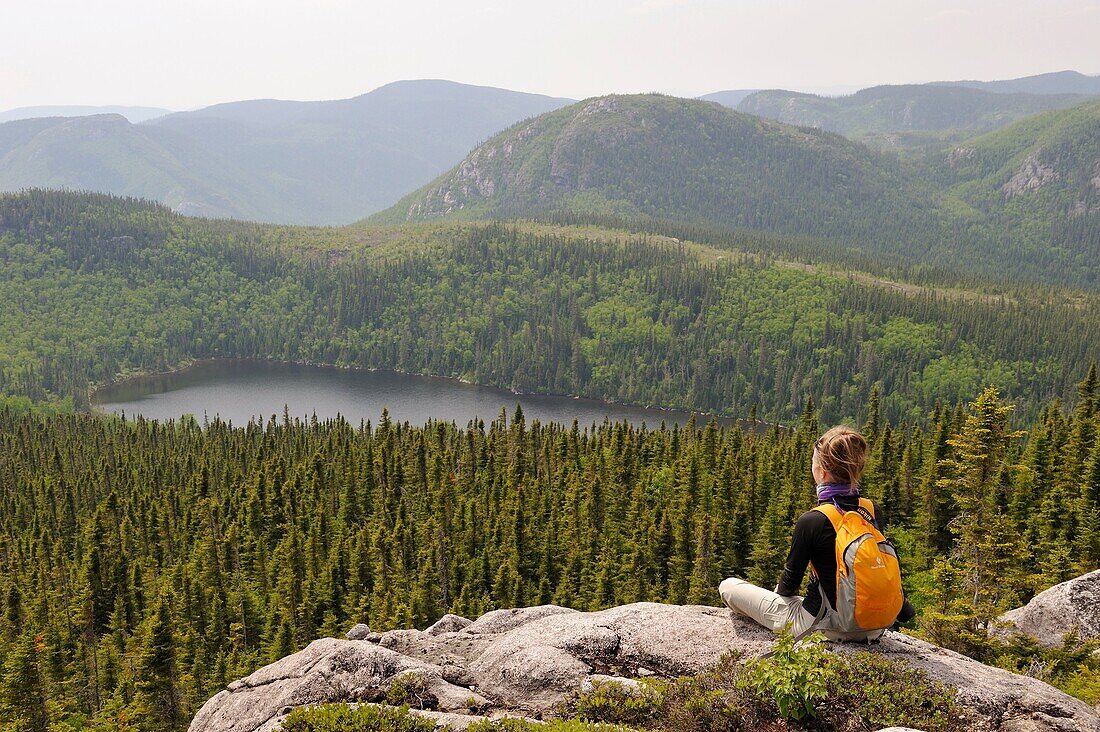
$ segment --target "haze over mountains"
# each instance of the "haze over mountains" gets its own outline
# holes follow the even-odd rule
[[[1071,70],[1065,70],[1006,80],[996,80],[988,81],[966,80],[933,82],[933,85],[967,87],[998,93],[1065,94],[1079,94],[1100,95],[1100,75],[1087,75]]]
[[[864,141],[881,143],[891,147],[933,146],[1002,127],[1021,118],[1045,111],[1067,108],[1093,98],[1083,94],[996,93],[963,87],[922,85],[869,87],[849,96],[828,97],[778,90],[757,92],[742,99],[735,107],[738,111],[774,119],[790,124],[825,129]],[[912,133],[937,133],[932,136]]]
[[[45,105],[39,106],[23,107],[0,111],[0,123],[18,120],[46,117],[71,117],[88,116],[104,114],[114,114],[121,115],[134,124],[172,113],[170,109],[156,107],[108,105],[104,106],[76,105]]]
[[[217,105],[197,111],[173,114],[135,125],[119,115],[31,119],[0,125],[0,191],[34,187],[85,189],[154,199],[187,214],[262,220],[279,223],[347,223],[382,208],[458,161],[472,146],[514,122],[561,106],[570,100],[442,81],[397,82],[352,99],[321,102],[258,100]]]
[[[933,84],[872,87],[847,96],[829,97],[780,90],[715,92],[703,98],[754,116],[723,116],[701,101],[681,104],[673,114],[667,97],[650,97],[652,122],[664,127],[646,129],[648,111],[634,104],[621,142],[594,125],[597,118],[572,120],[552,116],[532,134],[555,151],[555,160],[525,159],[519,169],[507,171],[509,160],[466,158],[466,172],[495,176],[491,194],[458,178],[441,189],[443,198],[422,200],[414,217],[446,214],[481,215],[488,211],[525,215],[563,208],[602,215],[645,215],[675,220],[849,239],[873,232],[880,249],[939,260],[937,248],[989,254],[993,235],[985,224],[977,235],[972,227],[1009,200],[975,194],[975,187],[997,191],[1016,175],[1027,154],[999,161],[997,180],[959,181],[964,167],[942,165],[955,147],[978,150],[967,140],[1044,112],[1080,106],[1100,91],[1100,79],[1071,71],[998,82],[937,82]],[[567,106],[571,100],[442,81],[397,82],[352,99],[318,102],[251,100],[160,116],[135,124],[119,114],[21,119],[0,125],[0,191],[36,187],[82,189],[154,199],[184,214],[303,224],[344,224],[382,210],[463,160],[473,147],[516,122]],[[1089,185],[1043,213],[1073,212],[1073,223],[1092,216]],[[1068,185],[1070,176],[1041,177],[1033,188]],[[877,149],[904,150],[906,161],[891,160],[856,143]],[[1081,134],[1087,149],[1092,128],[1086,124],[1058,134]],[[384,217],[394,221],[408,216],[409,200]],[[969,238],[964,248],[957,247],[960,220]],[[705,132],[676,137],[692,123]],[[849,139],[813,133],[799,127],[835,132]],[[984,203],[976,214],[969,202],[975,195]],[[766,126],[761,117],[797,126]],[[1079,247],[1069,247],[1064,256],[1077,257]]]
[[[1070,107],[1100,95],[1100,76],[1087,76],[1075,71],[1064,71],[1001,81],[947,81],[922,84],[878,85],[843,95],[819,94],[782,89],[742,89],[716,92],[699,97],[744,112],[792,124],[830,130],[875,146],[891,149],[934,149],[977,133],[1000,128],[1014,121],[1039,112]]]

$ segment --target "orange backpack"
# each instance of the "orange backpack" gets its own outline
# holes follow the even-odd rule
[[[859,509],[843,512],[834,505],[824,504],[814,508],[829,519],[836,533],[836,607],[827,607],[834,615],[835,630],[846,633],[856,633],[888,628],[895,622],[904,602],[899,561],[894,547],[874,525],[874,505],[869,499],[859,498]],[[821,592],[823,606],[829,606],[825,593]]]

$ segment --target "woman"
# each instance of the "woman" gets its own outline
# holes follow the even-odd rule
[[[837,607],[836,587],[837,565],[835,545],[837,534],[829,517],[820,510],[810,510],[801,515],[795,527],[790,550],[781,579],[774,592],[758,587],[738,578],[728,578],[721,583],[719,591],[727,606],[776,632],[788,625],[796,638],[814,629],[820,630],[832,640],[869,640],[882,635],[882,630],[844,634],[829,628],[836,622],[826,610]],[[841,512],[860,510],[859,480],[865,465],[868,446],[864,437],[848,427],[838,426],[827,431],[815,444],[811,466],[812,474],[816,484],[818,505],[831,504]],[[875,527],[880,531],[886,523],[880,511],[872,502],[864,502]],[[798,595],[808,563],[813,567],[806,597]],[[913,617],[914,611],[906,600],[897,619],[903,622]],[[828,601],[826,608],[822,607],[822,592]],[[819,576],[827,579],[820,583]]]

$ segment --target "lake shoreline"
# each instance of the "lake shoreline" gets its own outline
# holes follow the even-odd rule
[[[190,359],[164,371],[130,372],[111,382],[99,384],[89,389],[88,404],[93,413],[110,414],[115,413],[104,406],[125,401],[116,398],[121,390],[137,388],[173,377],[184,377],[206,370],[225,366],[246,368],[252,366],[260,368],[273,366],[302,367],[321,370],[329,370],[340,374],[367,373],[399,376],[453,384],[500,392],[518,398],[551,399],[581,401],[590,406],[605,406],[625,410],[648,411],[667,416],[670,421],[677,421],[685,416],[695,415],[697,424],[704,425],[712,419],[722,423],[734,423],[757,432],[764,431],[775,426],[785,430],[784,426],[758,420],[754,422],[731,415],[670,407],[643,405],[570,394],[555,394],[543,392],[519,392],[509,388],[477,383],[462,377],[411,372],[394,369],[340,365],[301,359],[296,360],[252,358],[223,357],[218,358]],[[173,389],[163,389],[152,393],[162,393]]]

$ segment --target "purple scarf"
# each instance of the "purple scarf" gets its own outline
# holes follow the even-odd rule
[[[848,484],[823,483],[816,486],[817,499],[819,503],[834,502],[837,497],[846,496],[859,496],[859,490],[858,485]]]

